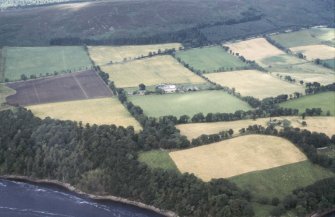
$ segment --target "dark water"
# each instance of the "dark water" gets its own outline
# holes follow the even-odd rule
[[[105,202],[99,203],[87,198],[83,198],[76,195],[76,194],[64,191],[59,188],[50,186],[41,186],[18,182],[4,180],[0,180],[0,217],[163,217],[160,215],[143,209],[119,203],[109,202]]]

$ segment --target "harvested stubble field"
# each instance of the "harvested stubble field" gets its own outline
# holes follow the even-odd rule
[[[323,93],[316,94],[312,95],[308,95],[300,98],[299,99],[291,100],[281,103],[280,106],[286,108],[299,109],[299,112],[302,113],[308,108],[321,108],[323,112],[321,113],[326,116],[327,111],[329,111],[331,115],[335,116],[335,92],[325,92]]]
[[[325,43],[330,44],[335,42],[335,32],[333,28],[313,28],[309,29],[306,29],[287,33],[283,33],[270,36],[273,40],[285,47],[290,48],[300,46],[312,45],[321,44]]]
[[[279,55],[286,54],[285,53],[269,43],[265,38],[254,38],[256,39],[251,39],[243,41],[232,43],[228,43],[224,45],[228,46],[233,53],[238,53],[247,59],[256,61],[256,62],[265,58]]]
[[[212,72],[219,69],[223,68],[227,71],[236,69],[237,68],[247,67],[248,65],[240,60],[239,58],[228,53],[220,46],[213,46],[215,47],[210,47],[196,48],[184,51],[177,52],[176,57],[181,59],[181,60],[195,69],[204,72]]]
[[[252,96],[256,98],[262,99],[268,97],[273,97],[277,96],[281,94],[292,94],[295,92],[304,93],[304,87],[300,85],[293,84],[279,79],[267,73],[262,72],[254,70],[244,70],[240,71],[224,72],[206,74],[205,76],[210,80],[221,85],[226,87],[233,88],[243,96]]]
[[[203,134],[216,134],[222,131],[233,129],[235,135],[239,133],[239,129],[246,128],[251,125],[260,125],[266,127],[268,122],[270,121],[270,118],[260,118],[255,120],[249,119],[245,120],[231,121],[222,122],[204,123],[194,123],[177,125],[176,127],[180,130],[181,134],[185,136],[190,140],[191,140],[200,136]],[[285,116],[281,117],[273,117],[272,120],[277,119],[275,120],[281,121],[286,120],[290,121],[290,126],[297,128],[304,129],[308,130],[312,132],[317,132],[324,133],[330,137],[335,134],[335,117],[307,117],[303,120],[299,117],[295,116]],[[302,126],[302,120],[307,122],[307,126]],[[282,127],[278,127],[279,130]]]
[[[31,110],[35,115],[41,118],[50,117],[56,119],[64,120],[81,121],[85,123],[102,125],[106,124],[107,125],[115,124],[114,125],[127,127],[128,126],[134,126],[135,131],[139,131],[141,127],[137,121],[136,121],[119,101],[117,98],[101,98],[97,99],[80,100],[74,101],[62,102],[43,104],[30,106],[26,107]]]
[[[165,44],[144,45],[126,46],[89,46],[88,49],[90,56],[96,65],[100,65],[100,66],[108,64],[117,62],[121,62],[125,60],[129,60],[140,57],[144,56],[148,56],[150,52],[158,52],[159,50],[163,51],[167,49],[173,49],[178,50],[183,47],[181,43],[169,43]]]
[[[299,73],[301,72],[293,73],[280,73],[275,72],[274,75],[278,75],[283,77],[288,76],[292,77],[294,79],[299,82],[300,80],[304,81],[305,83],[312,82],[310,83],[317,82],[323,85],[327,85],[335,82],[335,74],[331,73],[319,73],[321,74],[315,73]]]
[[[145,114],[151,117],[157,117],[169,115],[173,115],[177,117],[183,115],[187,115],[191,117],[196,114],[201,112],[206,115],[208,113],[233,113],[238,110],[243,110],[245,111],[253,109],[246,103],[237,98],[222,91],[196,91],[198,92],[181,93],[171,94],[157,95],[135,96],[130,96],[129,100],[136,105],[140,106],[143,110]]]
[[[184,173],[186,172],[194,174],[205,181],[209,181],[214,178],[228,178],[245,173],[267,169],[280,166],[307,160],[306,156],[292,143],[284,139],[279,137],[259,135],[247,135],[211,144],[185,150],[170,152],[170,155],[176,164],[179,170]]]
[[[102,70],[110,75],[110,80],[114,81],[116,86],[119,88],[136,87],[142,83],[148,86],[164,83],[183,84],[187,83],[192,84],[201,84],[206,83],[206,81],[181,65],[179,62],[172,57],[167,55],[157,56],[151,58],[147,58],[124,63],[115,64],[107,66],[102,67]]]
[[[307,160],[302,162],[295,163],[282,166],[265,170],[252,172],[233,177],[229,179],[243,189],[249,190],[252,194],[258,197],[266,197],[270,198],[277,197],[281,199],[285,196],[289,194],[295,189],[307,186],[312,184],[319,180],[335,176],[331,171],[314,164]]]
[[[81,71],[91,67],[92,65],[90,60],[86,52],[83,47],[77,46],[56,46],[54,47],[5,47],[3,50],[3,56],[5,64],[5,78],[11,81],[21,80],[21,75],[24,74],[29,78],[31,75],[35,75],[37,77],[54,74],[54,72],[61,74],[69,71],[73,72],[77,71]]]
[[[310,45],[306,46],[302,46],[296,47],[291,48],[292,51],[296,53],[301,53],[305,56],[307,60],[312,60],[319,59],[323,60],[335,58],[335,48],[330,46],[324,45]]]
[[[84,71],[85,72],[67,74],[49,78],[44,78],[33,80],[11,83],[6,84],[11,88],[16,90],[16,94],[12,95],[7,98],[7,103],[14,105],[27,105],[74,100],[84,99],[105,97],[112,96],[112,94],[108,87],[96,73],[94,70]]]

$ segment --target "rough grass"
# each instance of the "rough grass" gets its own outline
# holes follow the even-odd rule
[[[255,120],[249,119],[245,120],[231,121],[222,122],[202,123],[194,123],[177,125],[176,127],[180,130],[181,134],[186,136],[190,140],[191,140],[200,136],[203,134],[214,134],[231,129],[233,129],[235,135],[239,133],[239,129],[246,128],[251,125],[258,125],[267,126],[267,124],[270,120],[270,118],[260,118]],[[290,121],[290,124],[292,127],[304,129],[308,130],[312,132],[320,132],[324,133],[330,137],[335,133],[335,117],[319,117],[321,116],[313,117],[307,117],[303,120],[307,122],[307,126],[302,126],[302,121],[301,117],[290,116],[284,117],[275,117],[271,118],[279,121],[286,120]],[[280,129],[280,127],[277,128]]]
[[[183,84],[187,83],[192,84],[206,83],[206,81],[181,65],[181,64],[172,57],[167,55],[162,56],[157,56],[150,58],[146,58],[141,60],[137,60],[125,63],[115,64],[107,66],[102,67],[102,70],[106,72],[110,75],[110,80],[114,81],[116,86],[120,88],[134,87],[138,87],[139,84],[143,83],[147,86],[155,85],[163,83]]]
[[[335,115],[335,92],[325,92],[323,93],[305,96],[298,99],[287,101],[283,103],[280,104],[281,107],[288,108],[299,109],[300,114],[301,113],[305,112],[305,109],[310,108],[321,108],[323,112],[324,115],[329,111],[331,115]]]
[[[281,73],[275,72],[274,75],[278,75],[283,77],[288,76],[292,77],[292,78],[296,79],[296,81],[300,82],[302,79],[305,83],[312,82],[310,83],[317,82],[323,85],[327,85],[335,82],[335,75],[330,73],[324,73],[326,74],[320,73],[299,73],[301,72],[295,73]]]
[[[151,168],[158,169],[171,170],[178,171],[178,170],[175,164],[172,160],[167,151],[158,150],[155,150],[151,151],[143,152],[139,153],[138,160],[146,164]]]
[[[5,77],[11,81],[17,80],[21,80],[21,75],[24,74],[28,77],[31,75],[39,76],[49,74],[53,74],[54,72],[63,73],[69,70],[74,71],[80,71],[86,69],[86,67],[91,67],[91,62],[86,52],[83,47],[75,46],[68,46],[64,47],[60,46],[58,47],[8,47],[4,48],[5,68]]]
[[[334,29],[330,28],[313,28],[311,29],[307,29],[288,33],[284,33],[273,35],[270,37],[274,40],[283,46],[288,48],[300,46],[313,45],[324,43],[328,41],[334,41],[335,35]]]
[[[295,92],[304,93],[304,87],[300,85],[292,84],[270,75],[270,74],[254,70],[245,70],[241,71],[224,72],[207,74],[206,77],[210,80],[221,85],[233,88],[243,96],[252,96],[256,98],[262,99],[268,97],[273,97],[277,96],[281,94],[292,94]]]
[[[296,53],[301,53],[305,56],[307,60],[312,60],[319,59],[323,60],[335,58],[335,48],[330,46],[324,45],[308,45],[306,46],[300,46],[291,48],[292,51]]]
[[[137,132],[141,129],[141,127],[138,122],[134,119],[119,101],[115,98],[102,98],[98,99],[94,99],[73,101],[35,105],[26,107],[31,110],[35,115],[42,118],[49,117],[56,119],[65,120],[82,121],[83,123],[96,124],[100,125],[107,124],[107,125],[114,124],[118,126],[133,126]]]
[[[208,181],[214,178],[226,178],[254,171],[262,170],[307,160],[305,156],[297,147],[287,140],[279,137],[259,135],[247,135],[211,144],[185,150],[170,152],[170,156],[174,161],[181,172],[185,172],[192,173],[205,181]]]
[[[285,54],[285,53],[274,46],[267,41],[266,39],[262,38],[254,38],[256,39],[252,39],[233,43],[230,43],[226,44],[234,53],[238,53],[247,59],[257,61],[268,57],[280,55]]]
[[[226,93],[222,91],[196,91],[198,92],[193,92],[181,94],[180,93],[172,94],[157,95],[135,96],[130,96],[129,100],[136,105],[140,106],[144,111],[145,114],[152,117],[157,117],[169,115],[173,115],[178,117],[182,115],[188,115],[191,117],[195,114],[201,112],[205,114],[212,112],[213,113],[219,112],[224,113],[232,113],[238,110],[250,110],[251,108],[248,104],[242,101],[237,98]]]
[[[163,51],[167,49],[174,49],[178,50],[183,45],[179,43],[169,43],[167,44],[142,45],[130,46],[88,46],[89,53],[93,61],[98,65],[104,65],[109,64],[112,62],[121,62],[125,60],[129,60],[143,56],[148,56],[150,52],[158,52],[158,50]]]
[[[314,183],[319,180],[331,177],[335,175],[334,173],[319,166],[311,163],[310,161],[306,160],[306,161],[285,165],[283,166],[265,170],[253,172],[233,177],[229,179],[240,187],[248,190],[254,195],[260,197],[265,196],[270,198],[275,197],[282,198],[286,195],[290,194],[294,189],[306,186]]]
[[[6,98],[7,96],[15,94],[16,91],[8,87],[4,84],[0,84],[0,111],[11,107],[7,105],[5,105],[6,101]]]
[[[212,72],[223,68],[227,71],[237,69],[235,68],[247,67],[248,65],[240,60],[239,58],[228,53],[220,46],[216,46],[214,47],[195,48],[189,50],[177,52],[176,57],[181,59],[184,62],[188,64],[195,69],[205,72]]]

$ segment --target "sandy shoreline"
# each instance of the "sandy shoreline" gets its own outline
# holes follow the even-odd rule
[[[142,209],[146,209],[168,217],[178,217],[178,215],[172,211],[162,210],[153,206],[149,205],[139,202],[130,200],[123,198],[110,195],[105,196],[101,196],[92,194],[85,193],[71,185],[67,183],[65,183],[55,180],[41,179],[37,179],[25,176],[13,175],[2,175],[1,174],[0,179],[3,179],[11,181],[17,181],[30,183],[35,184],[49,184],[57,186],[65,189],[66,190],[77,194],[94,200],[98,202],[102,200],[106,200],[109,201],[122,203],[138,207]]]

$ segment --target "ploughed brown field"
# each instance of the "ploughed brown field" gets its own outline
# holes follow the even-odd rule
[[[10,83],[6,85],[15,90],[16,90],[16,94],[7,97],[7,103],[13,105],[29,105],[73,100],[88,99],[106,97],[112,96],[112,93],[99,76],[93,70],[89,70],[83,72],[68,74],[50,78],[45,78],[20,82]]]

